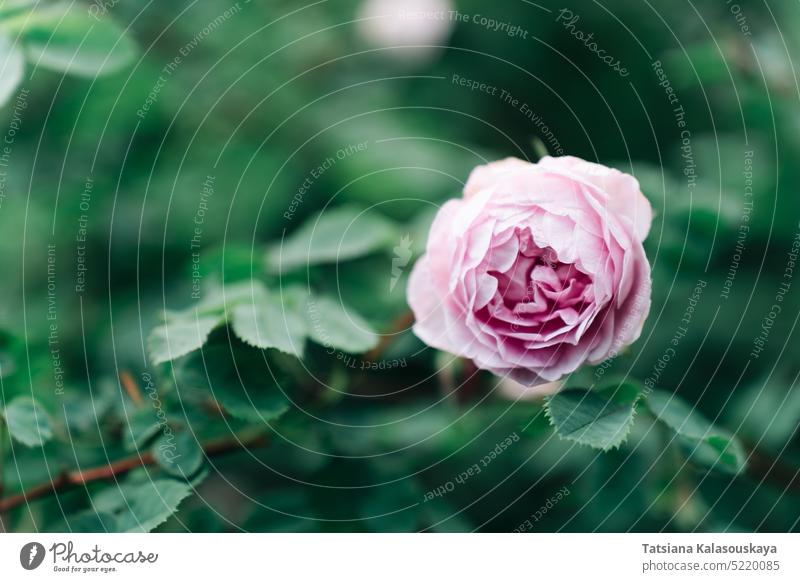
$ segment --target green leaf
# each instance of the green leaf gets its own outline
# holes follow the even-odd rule
[[[253,422],[265,422],[276,419],[289,410],[290,406],[286,397],[270,378],[266,377],[263,382],[263,386],[255,387],[248,389],[240,383],[229,381],[213,387],[213,394],[218,403],[231,415],[242,420]]]
[[[243,370],[241,378],[229,373],[226,377],[216,373],[212,376],[211,392],[214,398],[228,413],[235,417],[245,421],[262,423],[276,419],[288,411],[290,407],[290,402],[279,386],[271,376],[276,370],[262,371],[257,377],[250,369],[263,370],[263,362]],[[236,359],[236,365],[243,368],[249,360],[246,355]]]
[[[713,424],[702,415],[684,401],[673,394],[658,390],[653,390],[647,398],[647,406],[658,419],[678,434],[693,439],[702,439],[714,433],[715,429]]]
[[[552,396],[546,400],[546,413],[557,433],[563,438],[599,449],[606,450],[619,446],[625,441],[634,420],[634,401],[621,401],[606,397],[605,393],[599,393],[583,389],[567,389]]]
[[[283,369],[276,364],[274,357],[280,355],[274,352],[263,351],[244,346],[233,348],[225,343],[207,347],[203,353],[203,363],[192,361],[192,366],[178,372],[178,383],[182,390],[199,390],[207,392],[227,413],[236,418],[250,422],[263,423],[276,419],[289,409],[290,402],[284,391],[290,384]]]
[[[5,421],[10,435],[19,442],[29,447],[40,446],[51,439],[53,435],[51,419],[49,415],[38,402],[28,397],[17,397],[9,403],[4,412]]]
[[[305,341],[308,331],[305,319],[297,306],[293,305],[288,301],[282,303],[279,297],[273,292],[265,292],[253,302],[239,304],[233,308],[231,320],[234,333],[243,341],[249,345],[262,349],[274,348],[282,352],[302,358]]]
[[[224,318],[215,314],[210,314],[203,315],[196,313],[192,315],[184,314],[178,314],[168,317],[165,324],[154,329],[148,340],[148,347],[153,364],[158,364],[174,360],[200,348],[205,344],[212,330],[224,322]]]
[[[344,308],[340,302],[326,296],[318,296],[310,298],[307,305],[307,316],[309,324],[311,338],[317,343],[326,347],[338,349],[350,353],[362,353],[370,350],[378,344],[378,337],[369,324],[357,314]]]
[[[743,470],[746,466],[746,454],[739,440],[729,435],[712,435],[706,439],[698,440],[681,437],[681,443],[693,462],[724,472],[736,474]]]
[[[187,479],[196,474],[203,464],[204,454],[202,449],[195,436],[186,430],[176,434],[164,434],[153,443],[152,452],[157,465],[170,475]]]
[[[647,405],[656,418],[675,432],[679,437],[679,441],[690,456],[691,460],[699,464],[727,472],[738,473],[746,467],[746,455],[740,442],[726,430],[717,427],[687,403],[675,395],[664,391],[655,390],[647,397]]]
[[[635,403],[641,397],[643,386],[632,380],[611,379],[597,387],[595,391],[608,399],[621,404]]]
[[[0,106],[6,104],[11,98],[22,80],[24,72],[24,58],[23,54],[6,35],[0,33],[0,63],[2,63],[2,70],[0,70]]]
[[[117,531],[125,533],[148,532],[167,520],[177,509],[181,501],[190,495],[192,490],[192,484],[170,479],[156,479],[142,483],[128,483],[115,487],[108,487],[92,498],[92,504],[95,511],[113,515],[116,519]]]
[[[390,248],[394,244],[397,237],[395,224],[375,211],[367,211],[348,206],[325,210],[309,220],[283,241],[268,251],[267,262],[272,269],[281,272],[308,265],[315,265],[340,262],[367,255],[377,251]]]
[[[768,378],[763,378],[750,385],[733,405],[733,414],[729,415],[727,422],[740,427],[742,434],[758,435],[759,447],[764,447],[774,452],[780,452],[787,442],[791,440],[800,419],[800,383],[773,374]]]
[[[90,77],[113,73],[128,65],[137,55],[137,47],[130,37],[114,22],[106,18],[94,19],[82,3],[64,1],[43,6],[7,19],[0,26],[11,34],[20,34],[29,60],[36,65],[58,71]]]

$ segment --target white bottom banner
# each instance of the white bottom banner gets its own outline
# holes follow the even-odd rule
[[[204,580],[218,578],[230,580],[313,580],[360,582],[453,579],[460,581],[482,580],[543,579],[575,580],[581,577],[619,580],[760,580],[800,580],[800,536],[787,534],[451,534],[125,534],[0,534],[0,579],[17,581],[50,579],[136,581],[199,576]]]

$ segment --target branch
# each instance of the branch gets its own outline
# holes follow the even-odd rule
[[[34,486],[23,492],[0,500],[0,514],[36,499],[61,492],[67,489],[96,481],[110,479],[124,474],[134,469],[154,463],[154,458],[151,452],[146,453],[119,460],[106,465],[81,471],[65,471],[51,481]],[[203,450],[206,456],[220,455],[242,449],[263,446],[267,441],[262,434],[242,440],[237,438],[210,441],[203,445]]]

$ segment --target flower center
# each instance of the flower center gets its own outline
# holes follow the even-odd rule
[[[592,278],[572,264],[559,261],[554,250],[550,247],[540,248],[532,244],[532,239],[529,232],[521,231],[516,234],[519,242],[519,252],[506,270],[487,270],[485,274],[497,280],[497,291],[487,305],[476,313],[481,321],[498,325],[512,336],[526,337],[530,335],[541,336],[555,334],[579,323],[587,307],[591,305],[594,298]]]

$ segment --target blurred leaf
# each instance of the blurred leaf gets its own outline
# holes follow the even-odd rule
[[[314,341],[326,347],[330,347],[350,353],[362,353],[370,350],[378,344],[378,336],[367,322],[354,312],[346,310],[338,301],[326,296],[317,296],[308,301],[308,316],[311,336]]]
[[[735,426],[742,426],[741,433],[750,435],[752,441],[758,441],[758,447],[764,446],[775,451],[781,451],[797,433],[800,425],[800,383],[781,377],[774,378],[770,376],[752,384],[736,402],[735,413],[729,421]]]
[[[93,19],[84,4],[65,1],[34,8],[32,12],[16,15],[0,23],[0,27],[12,34],[20,34],[29,60],[36,65],[58,71],[90,77],[114,73],[132,62],[138,52],[135,44],[118,25],[108,19]]]
[[[198,472],[203,463],[204,453],[195,436],[188,431],[183,431],[176,434],[164,434],[155,441],[152,448],[153,455],[157,465],[170,475],[183,478],[189,478]]]
[[[390,248],[396,237],[396,224],[374,211],[367,211],[354,207],[346,206],[323,211],[307,221],[297,230],[269,250],[267,256],[267,263],[275,271],[285,271],[304,266],[340,262],[367,255],[377,251]]]
[[[647,405],[656,417],[678,435],[693,461],[716,469],[735,473],[745,469],[746,459],[742,446],[736,438],[725,431],[717,427],[687,403],[675,395],[664,391],[654,390],[646,399]]]
[[[8,404],[3,413],[9,433],[16,440],[28,447],[41,446],[53,437],[52,424],[49,415],[39,403],[28,397],[17,397]]]
[[[649,408],[657,418],[677,433],[692,439],[703,439],[715,431],[714,425],[692,407],[674,394],[654,389],[648,396],[646,401]]]
[[[225,320],[217,315],[202,315],[195,313],[194,315],[182,314],[169,316],[165,324],[156,328],[152,331],[148,340],[148,344],[151,360],[155,365],[176,359],[202,347],[206,342],[212,330],[221,324]]]
[[[606,450],[620,446],[626,439],[634,420],[634,407],[632,402],[620,402],[605,397],[596,392],[582,389],[570,389],[559,392],[546,400],[546,411],[551,423],[561,437],[595,448]]]
[[[712,435],[705,439],[699,440],[685,439],[683,443],[692,460],[697,463],[718,470],[735,474],[743,470],[746,465],[746,454],[741,444],[735,437],[723,435]]]
[[[92,502],[95,511],[113,515],[116,520],[116,531],[124,533],[149,532],[170,517],[177,509],[181,501],[191,494],[192,485],[184,482],[168,479],[157,479],[140,483],[127,483],[105,489],[93,497]]]
[[[4,34],[0,33],[0,63],[2,63],[2,68],[0,71],[0,107],[9,101],[22,80],[24,72],[24,57],[22,53],[9,37]]]

